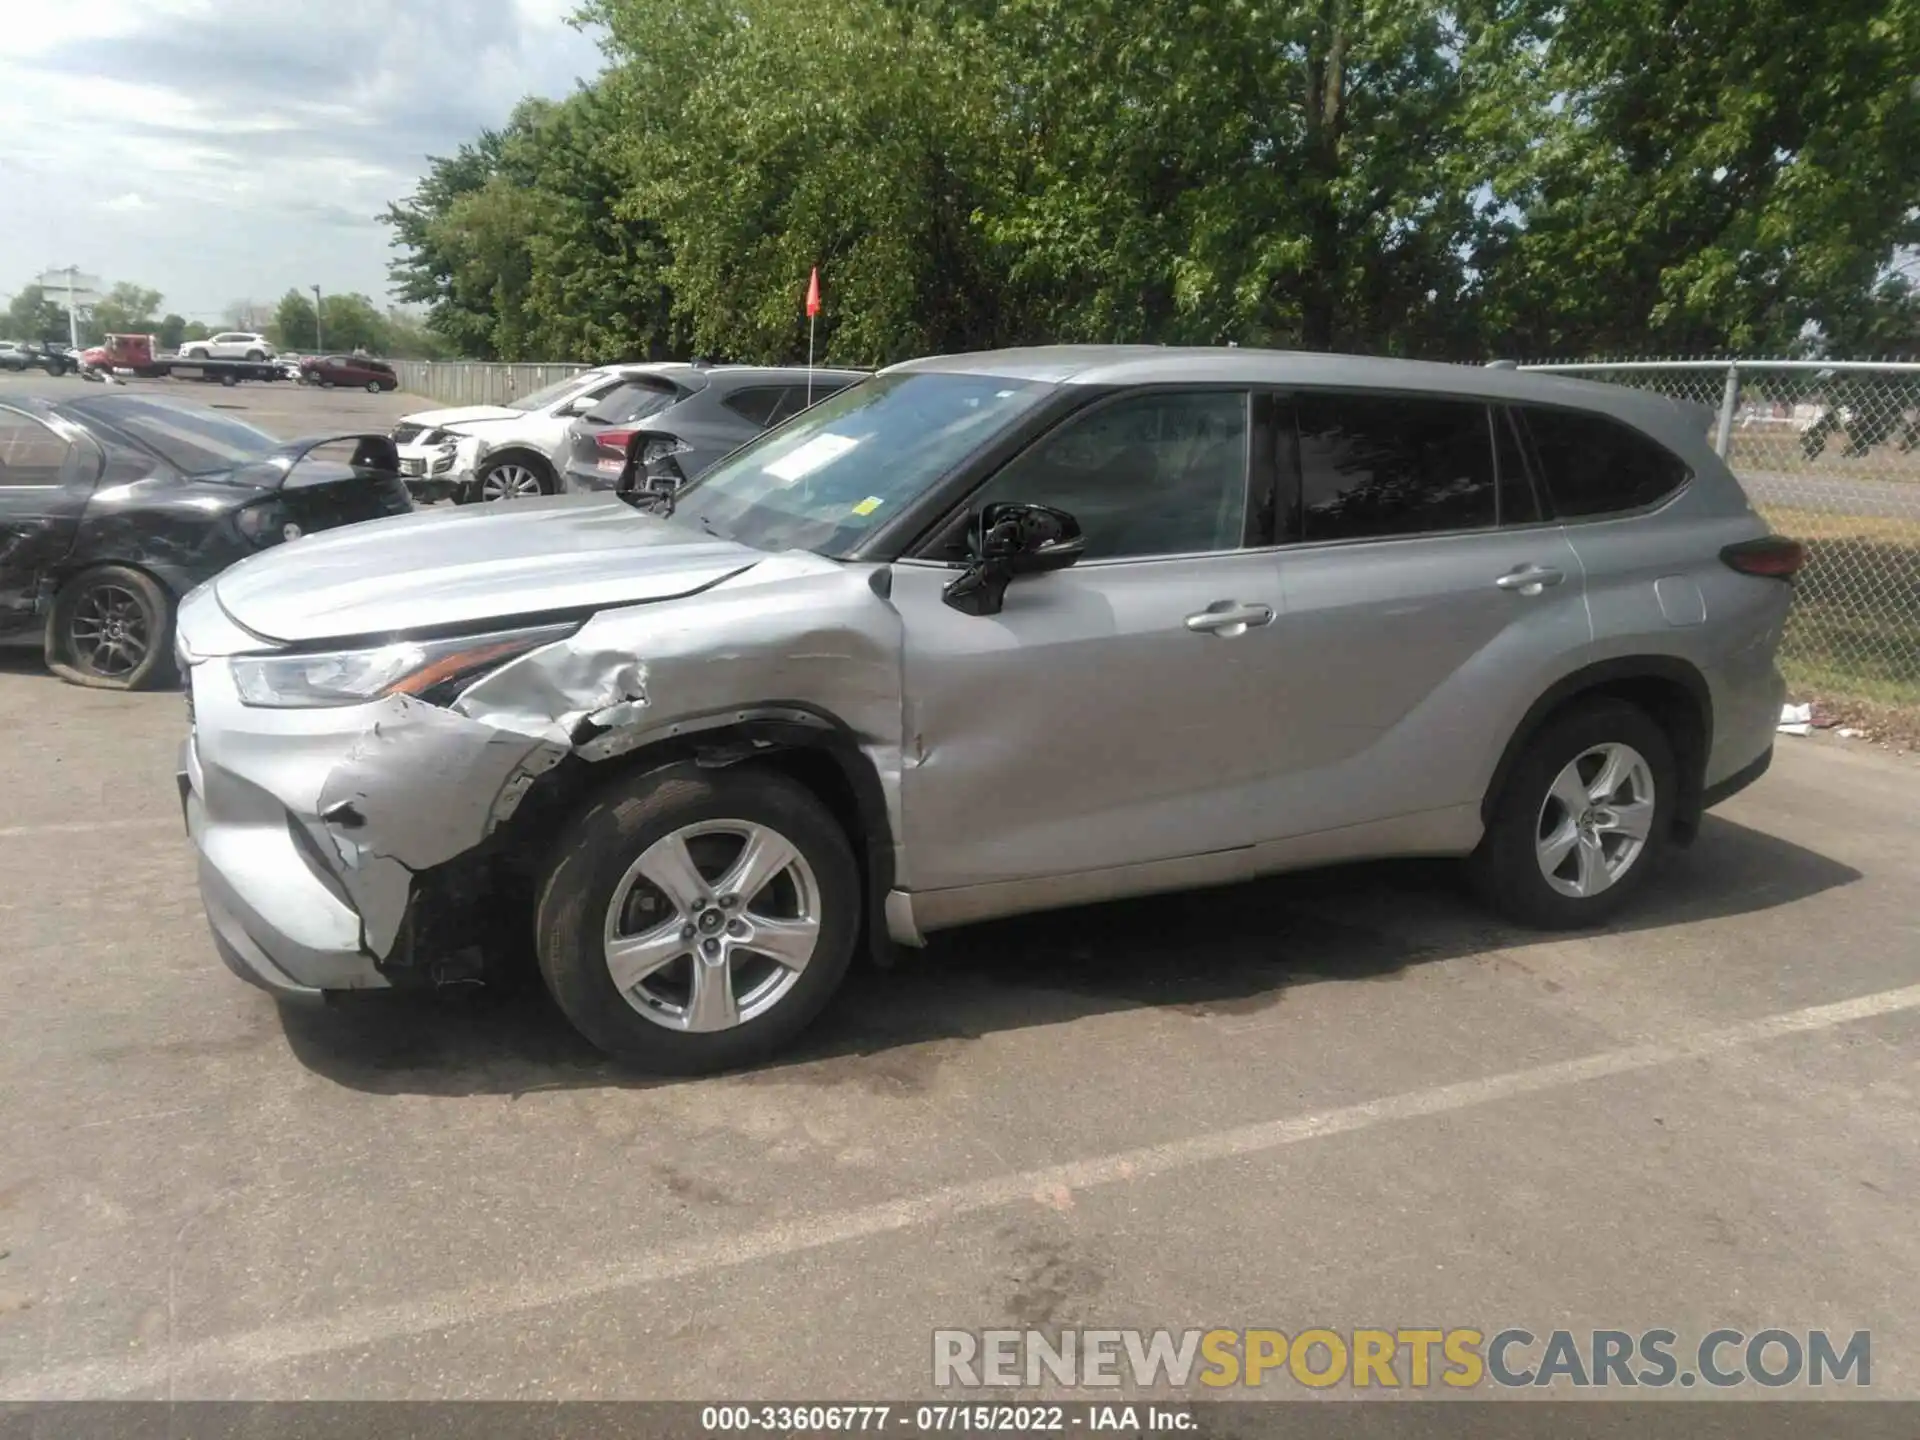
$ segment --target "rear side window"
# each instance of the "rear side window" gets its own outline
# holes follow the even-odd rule
[[[1497,476],[1488,408],[1484,404],[1396,395],[1302,394],[1295,401],[1301,493],[1299,522],[1291,532],[1304,542],[1385,537],[1491,527],[1498,521]]]
[[[1691,478],[1690,469],[1682,460],[1645,435],[1615,420],[1578,411],[1527,407],[1520,412],[1539,461],[1540,475],[1557,516],[1575,518],[1627,511],[1650,505],[1669,495]]]
[[[782,386],[755,386],[741,389],[725,397],[721,403],[736,415],[760,428],[768,428],[780,414],[792,412],[784,403],[788,392]]]
[[[15,411],[0,410],[0,488],[59,485],[69,443],[35,418]]]

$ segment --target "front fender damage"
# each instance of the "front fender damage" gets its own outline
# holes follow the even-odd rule
[[[728,708],[768,702],[816,706],[844,722],[880,777],[895,836],[901,726],[898,615],[859,571],[807,556],[776,558],[696,596],[605,612],[565,639],[517,659],[472,684],[446,709],[403,695],[388,699],[373,725],[328,774],[319,793],[318,818],[341,884],[362,918],[363,945],[377,960],[391,957],[406,925],[417,876],[477,848],[510,819],[534,783],[570,756],[593,763],[737,717]]]

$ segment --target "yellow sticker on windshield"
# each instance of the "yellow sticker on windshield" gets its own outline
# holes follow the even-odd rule
[[[883,504],[883,497],[869,496],[852,507],[854,514],[861,516],[871,515],[875,511]]]

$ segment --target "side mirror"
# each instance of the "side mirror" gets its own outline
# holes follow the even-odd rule
[[[1078,522],[1065,511],[1034,504],[999,502],[984,506],[978,518],[973,542],[974,560],[943,590],[944,603],[971,616],[995,614],[1003,609],[1005,588],[1014,577],[1064,569],[1081,559],[1085,545]]]

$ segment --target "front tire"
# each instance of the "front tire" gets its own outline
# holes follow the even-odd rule
[[[777,771],[752,765],[713,770],[682,762],[609,784],[562,833],[540,887],[534,922],[540,968],[555,1002],[587,1039],[619,1059],[655,1073],[699,1074],[756,1064],[785,1046],[824,1009],[847,972],[859,928],[862,886],[850,843],[834,817],[808,789]]]
[[[381,392],[382,388],[381,384],[376,380],[371,380],[365,383],[365,390],[371,394],[377,394]]]
[[[552,479],[543,467],[524,457],[509,455],[488,463],[476,474],[472,489],[474,499],[484,503],[533,498],[555,493]]]
[[[45,641],[45,658],[50,669],[65,681],[93,688],[129,690],[151,689],[172,680],[174,601],[152,577],[127,567],[105,566],[81,573],[60,588],[51,611]]]
[[[1624,701],[1603,699],[1561,713],[1527,744],[1496,800],[1486,833],[1469,866],[1477,888],[1490,904],[1518,923],[1545,929],[1572,929],[1602,924],[1634,899],[1652,877],[1669,840],[1679,788],[1672,748],[1663,730],[1641,709]]]
[[[187,359],[204,360],[209,358],[209,351],[203,347],[197,347],[186,351]]]
[[[247,361],[256,363],[263,362],[265,358],[264,353],[256,349],[247,351],[245,357]]]

